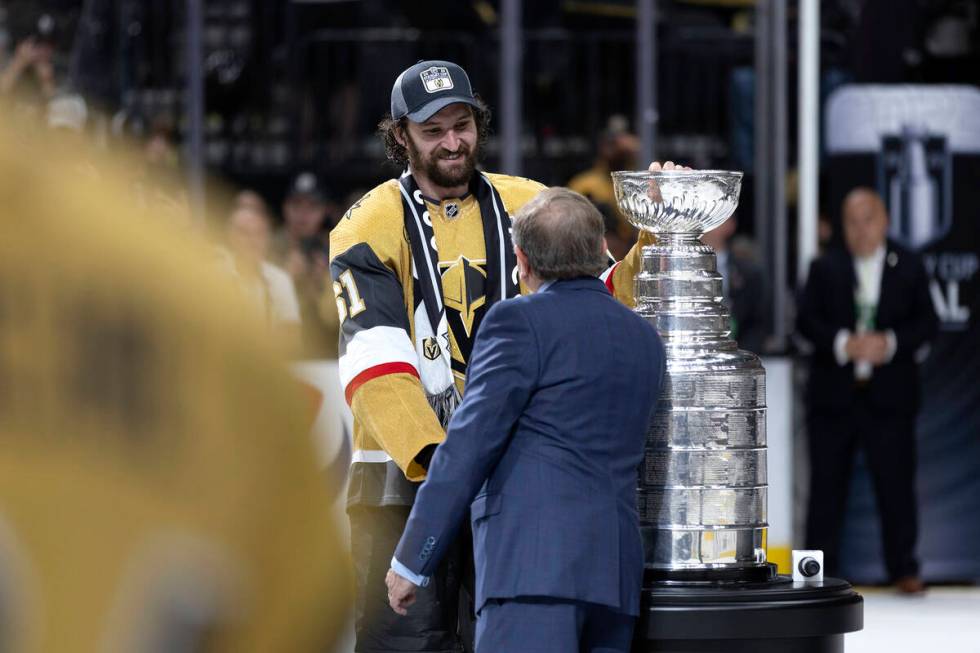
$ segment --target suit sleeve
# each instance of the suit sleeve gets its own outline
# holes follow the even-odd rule
[[[427,446],[444,440],[443,429],[426,399],[419,378],[417,354],[411,340],[404,294],[401,284],[394,271],[382,261],[371,245],[340,228],[331,234],[331,252],[338,252],[331,259],[331,272],[340,325],[339,366],[341,382],[356,423],[398,466],[409,480],[418,481],[424,478],[425,470],[414,458]]]
[[[826,276],[824,267],[819,259],[811,264],[810,271],[801,297],[797,321],[797,327],[801,334],[811,342],[816,350],[828,356],[834,356],[834,340],[840,328],[847,328],[835,322],[830,314],[826,298],[828,293]]]
[[[938,328],[938,319],[930,295],[928,285],[928,279],[921,261],[916,257],[911,267],[912,279],[909,300],[912,304],[910,313],[911,319],[893,329],[896,339],[896,345],[895,358],[907,358],[914,357],[917,351],[934,337]]]
[[[465,516],[469,505],[505,451],[514,427],[533,393],[539,373],[539,357],[535,334],[519,302],[505,301],[495,305],[484,318],[472,352],[465,397],[451,420],[446,440],[437,449],[432,459],[426,482],[420,488],[404,533],[395,553],[395,558],[413,572],[423,576],[431,576]]]
[[[626,255],[621,261],[613,263],[600,277],[612,294],[622,303],[630,308],[635,308],[634,284],[636,275],[641,269],[643,247],[657,243],[655,236],[651,233],[641,230],[637,240]]]

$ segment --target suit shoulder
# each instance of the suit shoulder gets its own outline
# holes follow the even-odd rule
[[[834,247],[829,249],[811,262],[811,272],[818,273],[826,273],[840,269],[850,264],[851,259],[846,250],[842,247]]]
[[[540,293],[537,294],[521,295],[501,301],[495,302],[488,311],[484,319],[485,323],[488,319],[495,320],[500,320],[513,319],[518,315],[525,315],[535,297],[540,297]]]
[[[897,258],[896,262],[900,263],[904,261],[914,263],[917,265],[922,265],[922,257],[917,251],[913,250],[898,242],[889,239],[886,246],[889,255],[894,253]]]
[[[547,187],[541,183],[527,178],[494,173],[484,173],[501,196],[508,213],[512,214]]]
[[[369,191],[350,207],[330,234],[330,243],[331,257],[338,256],[358,243],[366,243],[379,254],[393,252],[399,248],[404,238],[404,214],[398,180],[392,179],[381,184]]]

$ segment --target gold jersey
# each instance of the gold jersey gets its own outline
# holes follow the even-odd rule
[[[331,234],[331,271],[341,320],[340,367],[341,381],[354,415],[354,453],[349,501],[371,505],[412,504],[415,487],[406,481],[422,481],[426,470],[415,459],[421,450],[444,439],[444,430],[429,404],[419,379],[413,317],[418,303],[418,275],[414,272],[398,180],[390,180],[373,189],[351,208]],[[458,389],[464,391],[466,362],[476,333],[473,327],[480,312],[488,310],[486,282],[486,248],[479,202],[470,195],[438,201],[426,200],[433,230],[444,302],[446,309],[453,369]],[[537,182],[505,175],[486,174],[511,216],[545,187]],[[608,272],[604,279],[612,292],[628,305],[632,305],[633,277],[639,261],[639,248],[635,248],[627,258]]]

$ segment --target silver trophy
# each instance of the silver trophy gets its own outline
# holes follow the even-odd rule
[[[767,490],[766,458],[765,373],[757,355],[739,349],[731,334],[730,314],[723,303],[722,284],[714,251],[699,241],[701,235],[724,222],[737,208],[742,172],[673,170],[612,173],[617,203],[632,224],[656,235],[657,243],[643,248],[641,269],[635,280],[636,311],[657,327],[667,350],[667,371],[659,408],[647,435],[645,462],[639,478],[638,506],[644,540],[646,567],[666,578],[684,578],[702,572],[737,574],[766,566]]]

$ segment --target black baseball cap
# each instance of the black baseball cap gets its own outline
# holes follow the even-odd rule
[[[454,103],[464,103],[478,108],[479,104],[473,93],[469,79],[465,71],[459,66],[451,62],[438,60],[431,60],[419,62],[402,72],[395,81],[391,96],[391,116],[396,120],[406,116],[414,122],[424,122],[444,107]]]
[[[301,171],[293,180],[286,194],[287,199],[302,196],[307,196],[318,202],[324,202],[326,198],[324,191],[315,173],[308,171]]]

